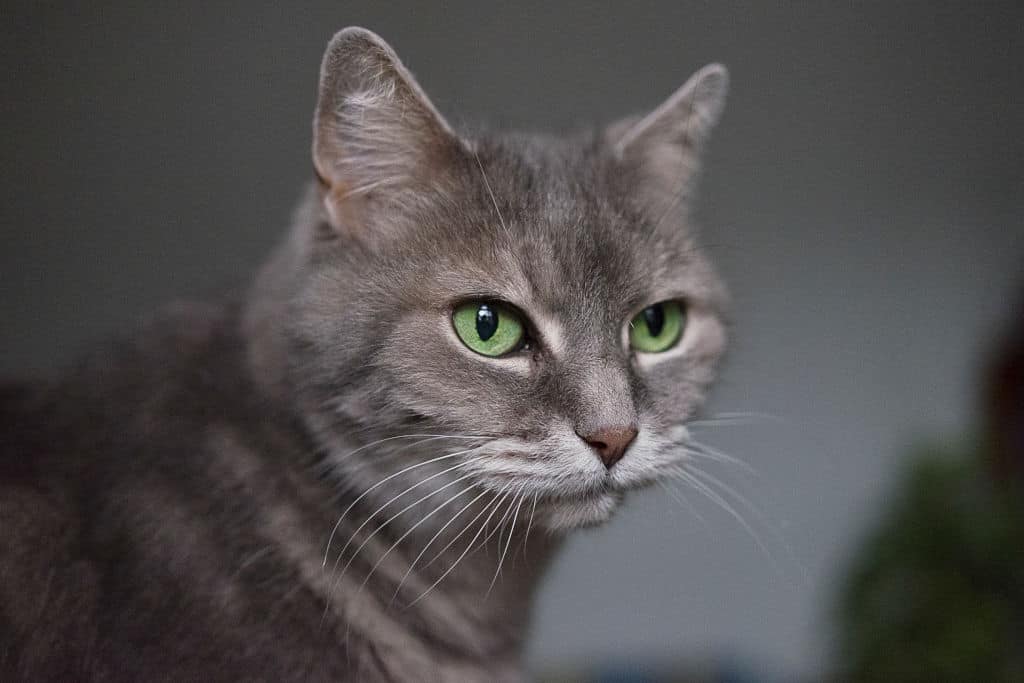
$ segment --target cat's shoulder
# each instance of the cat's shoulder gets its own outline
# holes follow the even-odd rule
[[[54,378],[43,381],[0,381],[0,570],[0,680],[70,680],[91,669],[98,657],[111,660],[112,653],[99,654],[106,621],[125,611],[158,582],[151,572],[158,548],[147,540],[169,509],[166,500],[193,502],[200,509],[218,492],[216,480],[202,479],[210,437],[219,423],[239,433],[259,419],[244,370],[244,347],[230,305],[176,304],[153,315],[126,334],[97,347]],[[176,606],[168,599],[152,617],[154,624],[175,624]],[[159,588],[170,594],[173,583]]]
[[[40,382],[35,383],[6,381],[0,384],[0,529],[0,635],[0,677],[12,680],[58,680],[78,667],[80,661],[75,644],[91,641],[89,618],[97,593],[97,571],[78,553],[81,537],[80,515],[70,479],[58,471],[51,456],[62,446],[54,440],[55,417],[50,385]],[[73,619],[59,619],[62,614],[78,615]]]
[[[55,377],[37,381],[0,381],[0,514],[8,541],[15,535],[12,530],[44,525],[51,519],[76,516],[75,502],[92,496],[96,481],[106,485],[138,457],[143,458],[170,438],[186,447],[204,425],[237,405],[240,385],[246,382],[241,341],[230,305],[176,304],[153,315],[125,335],[98,346]],[[25,534],[42,538],[53,536],[40,529]],[[65,532],[74,524],[54,521]]]
[[[95,347],[64,372],[55,384],[50,398],[64,425],[79,430],[113,421],[126,429],[141,420],[159,419],[169,404],[174,404],[173,413],[182,418],[194,414],[203,405],[221,400],[248,379],[244,361],[245,345],[240,329],[238,307],[232,303],[175,302],[147,316],[119,336]]]

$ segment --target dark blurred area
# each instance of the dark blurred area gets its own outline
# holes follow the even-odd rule
[[[966,436],[956,447],[933,444],[918,447],[884,517],[854,558],[839,608],[840,648],[836,666],[845,681],[975,681],[1010,682],[1024,680],[1024,423],[1024,303],[1022,298],[986,365],[982,385],[984,411],[977,435]]]
[[[985,403],[984,424],[985,444],[991,460],[990,466],[993,479],[998,484],[1010,490],[1012,494],[1021,494],[1024,486],[1024,291],[1008,324],[1007,332],[1000,338],[987,369],[983,395]]]
[[[345,25],[365,25],[391,42],[445,115],[530,130],[606,122],[656,105],[705,62],[721,61],[731,69],[733,91],[709,150],[696,218],[734,296],[732,351],[708,415],[769,414],[772,422],[710,428],[697,436],[749,464],[757,473],[717,472],[748,502],[734,501],[754,531],[691,491],[692,509],[660,489],[638,496],[609,526],[573,538],[539,598],[529,660],[546,681],[1020,680],[1022,535],[1022,346],[1024,263],[1024,5],[1018,2],[729,3],[707,2],[435,4],[354,2],[145,4],[113,0],[104,3],[8,2],[0,6],[4,91],[0,147],[2,374],[52,373],[85,348],[171,299],[209,296],[243,284],[284,231],[305,182],[311,179],[310,124],[319,59],[330,34]]]

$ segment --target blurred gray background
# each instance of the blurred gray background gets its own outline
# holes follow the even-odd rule
[[[91,343],[171,298],[206,296],[244,281],[282,232],[310,170],[310,121],[321,52],[333,31],[350,23],[368,26],[393,44],[444,113],[525,128],[564,128],[653,107],[704,62],[723,61],[733,72],[733,94],[710,149],[699,212],[705,236],[735,295],[734,348],[709,412],[757,412],[777,417],[700,431],[701,439],[751,463],[758,475],[718,470],[757,510],[742,510],[755,534],[700,496],[684,492],[704,521],[660,489],[638,496],[611,525],[573,538],[540,597],[529,657],[539,666],[631,656],[723,658],[788,675],[816,675],[829,659],[830,611],[842,566],[878,509],[915,438],[958,435],[972,423],[978,365],[1024,280],[1024,30],[1020,3],[568,3],[146,3],[110,1],[5,3],[0,28],[4,86],[0,167],[2,372],[51,371]]]

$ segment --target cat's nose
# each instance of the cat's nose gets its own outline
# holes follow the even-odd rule
[[[604,464],[609,471],[623,456],[630,445],[637,435],[637,430],[633,425],[628,426],[602,427],[584,434],[577,433],[595,452]]]

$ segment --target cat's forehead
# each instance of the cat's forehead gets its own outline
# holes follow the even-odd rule
[[[668,211],[676,198],[668,198],[664,205],[650,206],[638,201],[634,185],[605,148],[588,137],[575,138],[533,138],[528,145],[501,146],[495,160],[495,168],[510,170],[497,186],[500,197],[512,210],[507,218],[520,250],[529,256],[525,261],[529,270],[537,275],[550,274],[551,268],[537,268],[541,264],[554,266],[554,272],[579,281],[589,281],[596,272],[601,272],[606,280],[620,287],[634,280],[644,281],[669,276],[673,262],[683,263],[693,247],[692,233],[687,225],[679,221],[677,212]],[[493,219],[498,212],[496,206],[483,206]]]
[[[447,259],[455,266],[440,275],[450,296],[490,295],[530,309],[548,312],[552,317],[607,322],[653,301],[690,296],[695,251],[685,226],[670,224],[631,205],[628,190],[616,185],[599,153],[584,145],[552,140],[548,143],[507,145],[482,149],[476,163],[470,165],[466,192],[442,221],[448,225]]]

